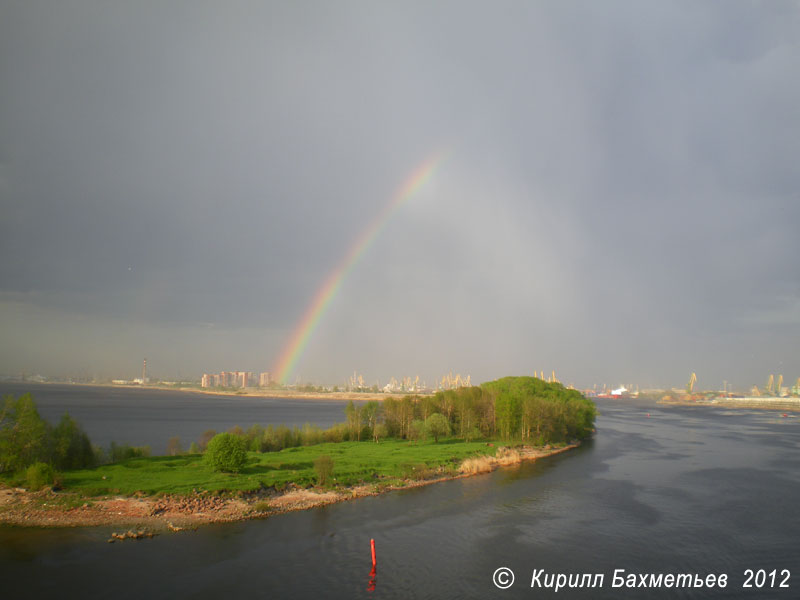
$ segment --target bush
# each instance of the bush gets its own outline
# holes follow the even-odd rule
[[[346,424],[336,424],[323,432],[323,441],[330,443],[339,443],[348,439],[348,430]]]
[[[317,426],[306,423],[301,431],[302,446],[308,446],[322,443],[324,438],[322,430]]]
[[[431,473],[431,469],[424,463],[404,463],[400,466],[404,478],[412,480],[423,480],[429,477]]]
[[[314,468],[317,474],[318,485],[323,486],[327,485],[332,478],[333,472],[333,461],[331,457],[327,455],[320,455],[314,462]]]
[[[408,437],[412,440],[416,441],[425,439],[426,432],[425,427],[425,422],[418,419],[414,419],[410,425]]]
[[[45,487],[50,486],[54,483],[55,474],[53,469],[49,464],[38,462],[27,468],[26,473],[26,486],[31,491],[37,491]]]
[[[111,462],[114,463],[133,458],[148,457],[151,455],[151,450],[149,446],[136,447],[125,444],[119,445],[115,442],[112,441],[109,449],[108,456]]]
[[[243,438],[231,433],[221,433],[212,438],[207,447],[205,455],[206,462],[210,465],[212,469],[218,471],[238,473],[244,467],[247,457],[246,440]]]

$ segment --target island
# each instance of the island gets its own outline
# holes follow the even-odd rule
[[[595,405],[576,391],[532,377],[508,377],[480,385],[443,391],[427,397],[409,396],[346,405],[345,421],[325,430],[309,425],[299,428],[254,425],[246,430],[239,427],[220,433],[209,431],[186,452],[172,452],[166,456],[150,456],[147,449],[112,444],[108,450],[92,447],[87,436],[68,414],[54,427],[40,418],[30,395],[6,398],[0,416],[0,524],[43,527],[108,525],[133,528],[113,535],[108,541],[149,536],[165,531],[177,531],[206,523],[258,518],[478,474],[526,460],[536,460],[574,448],[594,431]]]

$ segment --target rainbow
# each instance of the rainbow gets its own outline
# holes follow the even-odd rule
[[[286,383],[319,323],[346,277],[376,239],[394,212],[428,182],[435,171],[444,159],[444,154],[440,153],[429,159],[417,168],[393,196],[391,200],[382,211],[361,233],[344,257],[330,273],[323,284],[316,293],[313,300],[292,332],[273,371],[281,384]]]

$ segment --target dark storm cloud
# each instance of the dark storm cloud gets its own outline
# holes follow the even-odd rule
[[[796,167],[800,113],[798,10],[796,3],[594,2],[532,3],[279,3],[95,3],[79,1],[7,3],[0,10],[0,246],[0,318],[13,329],[0,354],[7,370],[65,370],[97,364],[110,373],[156,345],[165,371],[268,366],[323,279],[415,167],[439,149],[451,152],[432,182],[398,212],[343,286],[298,368],[305,379],[338,381],[355,367],[373,379],[420,372],[430,380],[448,370],[471,372],[475,380],[551,367],[578,383],[625,381],[665,385],[696,371],[709,387],[725,379],[751,384],[769,370],[798,371],[800,191]]]

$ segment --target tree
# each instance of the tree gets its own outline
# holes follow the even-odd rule
[[[211,439],[217,435],[216,431],[212,429],[208,429],[202,434],[198,440],[198,446],[201,452],[205,452],[209,443]]]
[[[231,433],[221,433],[214,436],[208,444],[205,456],[206,462],[210,465],[212,469],[218,471],[239,473],[244,466],[247,458],[246,443],[245,439]]]
[[[314,462],[314,466],[317,476],[318,485],[323,486],[327,485],[330,481],[332,479],[334,463],[331,457],[327,455],[320,455]]]
[[[381,414],[381,406],[379,402],[372,400],[374,401],[369,401],[361,408],[361,422],[372,430],[373,430],[376,425]]]
[[[373,428],[373,438],[377,444],[381,438],[386,438],[388,434],[388,429],[385,424],[382,423],[377,425]]]
[[[87,434],[82,430],[78,424],[69,414],[65,414],[53,431],[53,464],[59,470],[77,469],[92,466],[95,462],[95,458],[91,443]]]
[[[4,402],[2,428],[0,428],[0,471],[16,471],[38,462],[49,462],[51,450],[48,446],[51,441],[50,430],[49,426],[39,415],[30,393],[26,393],[15,400],[12,396],[7,396]]]
[[[174,436],[169,439],[167,444],[166,451],[168,456],[177,456],[183,453],[180,437]]]
[[[350,400],[345,408],[346,417],[351,440],[360,440],[361,424],[361,410],[355,406],[352,400]]]
[[[433,413],[425,422],[425,428],[429,436],[433,437],[435,442],[438,442],[438,438],[448,435],[450,432],[450,426],[449,422],[445,416],[439,413]]]

